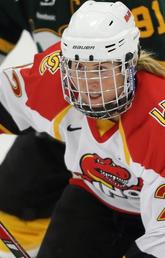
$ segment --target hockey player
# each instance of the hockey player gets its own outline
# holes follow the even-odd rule
[[[40,132],[45,131],[57,139],[66,143],[65,161],[68,169],[73,172],[73,176],[59,201],[38,257],[82,258],[86,257],[95,258],[105,257],[120,258],[125,255],[126,258],[153,257],[163,258],[165,245],[164,235],[165,229],[164,198],[165,172],[164,168],[165,158],[163,151],[164,143],[164,122],[165,71],[150,55],[139,48],[139,31],[134,23],[133,17],[129,9],[120,2],[112,3],[106,3],[87,1],[73,16],[69,25],[62,37],[62,55],[60,55],[60,44],[56,44],[41,54],[36,55],[33,66],[23,67],[6,70],[1,76],[1,92],[0,99],[3,106],[12,116],[20,130],[25,130],[31,126]]]
[[[43,218],[43,214],[47,214],[42,227],[45,230],[40,230],[40,239],[42,238],[49,220],[53,206],[64,187],[67,183],[69,176],[69,172],[64,168],[63,159],[64,146],[57,143],[52,144],[51,139],[44,134],[38,134],[38,137],[35,137],[35,133],[31,133],[25,137],[19,136],[16,140],[12,148],[0,168],[0,180],[1,184],[0,191],[0,208],[1,212],[0,217],[12,231],[24,247],[28,249],[32,242],[34,248],[40,241],[36,243],[32,237],[30,237],[31,241],[27,240],[27,232],[31,230],[31,234],[34,236],[34,232],[38,231],[38,223],[35,219]],[[28,30],[31,34],[38,47],[39,51],[45,49],[53,43],[59,40],[65,27],[67,27],[71,14],[85,1],[81,0],[77,1],[71,0],[41,0],[25,0],[17,1],[9,0],[0,2],[0,11],[1,15],[0,26],[0,51],[2,60],[14,47],[20,36],[23,29]],[[156,53],[156,57],[162,64],[165,59],[164,53],[165,29],[164,13],[165,7],[163,0],[142,1],[136,0],[132,1],[126,0],[121,1],[126,4],[132,11],[135,18],[136,25],[139,27],[141,34],[141,46],[146,49],[150,49]],[[42,174],[42,179],[37,186],[37,192],[35,187],[31,189],[31,184],[27,184],[38,174]],[[13,187],[8,188],[8,194],[6,194],[6,182],[10,182],[13,173],[18,180],[12,181]],[[38,206],[39,194],[44,201],[43,210]],[[26,164],[24,169],[22,170],[18,159],[18,155],[23,163]],[[48,182],[47,183],[44,191],[42,191],[42,180]],[[21,181],[22,188],[26,189],[23,196],[19,186]],[[52,181],[57,182],[53,190],[51,187]],[[23,180],[28,174],[29,180]],[[21,230],[26,224],[27,230]],[[54,164],[50,160],[50,156],[54,160]],[[32,196],[35,188],[35,198]],[[49,171],[49,173],[44,173],[44,171]],[[32,222],[33,227],[31,227],[31,223],[26,222]],[[56,154],[58,149],[58,158]],[[9,196],[13,196],[12,200]],[[0,131],[3,131],[3,126]],[[0,250],[3,249],[0,245]],[[10,225],[16,225],[13,227]]]

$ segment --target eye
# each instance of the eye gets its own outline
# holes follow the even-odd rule
[[[83,70],[84,69],[82,64],[78,62],[71,62],[71,69],[76,70]]]
[[[106,71],[107,69],[107,67],[106,67],[102,65],[99,67],[101,71]]]
[[[76,69],[80,71],[84,71],[85,69],[84,65],[80,63],[78,63],[76,67]]]
[[[101,65],[97,67],[97,70],[100,70],[102,74],[105,73],[109,72],[110,70],[110,69],[103,65]]]
[[[98,67],[97,65],[98,69],[100,69],[102,71],[106,71],[110,69],[111,67],[109,64],[105,63],[100,63],[99,65],[98,63]]]

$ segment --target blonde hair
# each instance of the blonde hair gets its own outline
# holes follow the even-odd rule
[[[162,66],[164,65],[162,65],[154,58],[154,54],[151,52],[149,52],[145,50],[141,50],[140,52],[140,56],[137,63],[137,69],[138,71],[142,70],[147,71],[147,72],[152,73],[158,76],[165,77],[165,67]]]

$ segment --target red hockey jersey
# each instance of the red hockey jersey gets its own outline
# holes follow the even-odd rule
[[[36,130],[40,131],[45,131],[57,139],[66,143],[66,147],[65,160],[67,168],[74,174],[70,184],[79,185],[95,196],[106,205],[121,212],[136,214],[140,213],[146,230],[145,234],[136,241],[138,246],[142,251],[160,258],[164,258],[165,242],[165,157],[164,152],[165,126],[165,79],[142,71],[137,73],[136,78],[136,94],[131,108],[125,113],[121,117],[118,123],[114,123],[108,120],[96,120],[88,118],[66,102],[63,97],[60,74],[59,61],[60,45],[56,44],[41,54],[37,54],[34,60],[34,64],[26,67],[19,67],[6,70],[0,74],[0,100],[4,109],[9,112],[20,130],[25,130],[31,126]]]

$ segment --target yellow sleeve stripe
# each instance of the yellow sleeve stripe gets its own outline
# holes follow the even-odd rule
[[[13,133],[11,132],[1,124],[0,125],[0,133],[11,134]]]
[[[0,51],[6,54],[7,54],[13,49],[15,45],[1,38],[0,39]]]
[[[121,119],[119,119],[119,131],[121,135],[123,144],[124,152],[125,156],[125,160],[128,165],[130,165],[131,159],[131,157],[127,144],[124,131],[122,124]]]
[[[62,141],[62,139],[59,128],[61,122],[64,117],[69,110],[72,106],[73,105],[70,105],[68,106],[63,110],[54,118],[53,127],[54,131],[54,135],[57,140]]]

